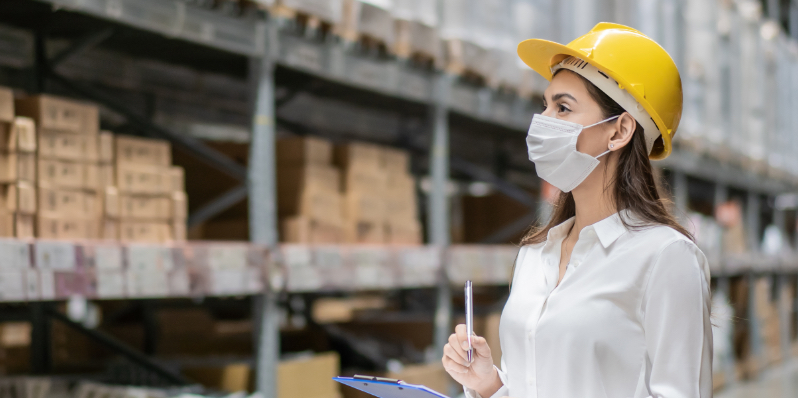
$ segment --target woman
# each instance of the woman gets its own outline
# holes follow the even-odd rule
[[[566,46],[542,40],[527,40],[519,44],[518,54],[525,63],[552,82],[544,93],[544,113],[534,116],[527,139],[529,155],[539,176],[561,190],[551,221],[544,228],[531,231],[524,239],[514,267],[512,288],[500,322],[501,369],[494,367],[490,349],[483,337],[473,338],[474,360],[468,364],[465,327],[459,324],[444,349],[443,364],[448,373],[465,388],[467,397],[565,398],[712,397],[712,339],[710,319],[709,271],[707,261],[688,233],[669,212],[667,203],[659,198],[649,159],[662,159],[670,153],[672,137],[678,125],[682,104],[681,82],[675,64],[665,50],[638,31],[620,25],[603,23]]]

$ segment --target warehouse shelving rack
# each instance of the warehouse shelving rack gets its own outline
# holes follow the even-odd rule
[[[428,149],[431,186],[427,202],[429,244],[440,249],[450,246],[447,185],[451,169],[467,174],[478,180],[490,182],[500,191],[529,207],[530,214],[497,233],[497,240],[534,222],[538,201],[527,193],[482,167],[449,157],[449,121],[452,114],[523,134],[537,106],[531,100],[464,83],[451,74],[414,68],[394,59],[381,59],[357,54],[335,40],[321,40],[286,29],[286,22],[257,15],[231,16],[175,0],[29,0],[16,2],[19,7],[52,8],[58,14],[89,16],[103,27],[88,32],[54,57],[47,59],[44,44],[46,31],[40,30],[32,42],[36,59],[33,91],[45,91],[48,81],[87,99],[97,102],[125,117],[126,123],[149,135],[169,139],[177,146],[241,183],[191,214],[194,223],[207,220],[248,197],[251,241],[278,248],[274,152],[275,148],[276,105],[275,68],[279,66],[307,76],[358,91],[360,95],[389,104],[400,102],[427,109],[432,139]],[[245,60],[253,90],[249,165],[244,167],[197,140],[161,127],[134,111],[117,99],[86,84],[68,79],[54,72],[57,65],[109,39],[120,27],[166,38],[173,47],[211,48]],[[771,178],[677,147],[672,156],[658,164],[671,171],[677,209],[688,209],[688,176],[717,182],[714,197],[715,203],[725,202],[730,187],[748,191],[746,218],[750,236],[759,236],[761,196],[795,191],[795,181]],[[279,289],[268,289],[257,301],[257,389],[267,397],[276,397],[276,369],[279,353],[279,335],[277,313]],[[791,260],[729,259],[713,266],[719,289],[729,292],[729,277],[742,274],[749,278],[759,275],[777,275],[778,286],[783,286],[798,270]],[[435,344],[439,349],[446,342],[452,316],[450,283],[443,271],[437,280],[437,308],[435,316]],[[754,354],[762,353],[757,339],[760,328],[755,312],[747,316],[751,322]],[[47,316],[45,307],[33,305],[35,316]],[[446,250],[441,250],[441,264],[447,264]],[[0,23],[14,23],[1,15]],[[757,248],[755,237],[751,246]]]

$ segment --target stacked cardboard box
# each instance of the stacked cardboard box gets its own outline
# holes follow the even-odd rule
[[[187,212],[187,197],[184,186],[184,172],[182,168],[171,165],[171,146],[167,141],[141,138],[120,135],[113,138],[116,192],[118,192],[118,203],[106,206],[107,221],[110,226],[114,211],[107,208],[118,205],[119,239],[131,241],[141,241],[160,242],[170,240],[185,240]],[[114,199],[114,189],[108,189],[105,196],[110,202]]]
[[[409,172],[409,152],[388,148],[382,148],[381,166],[385,174],[385,239],[387,243],[402,244],[422,244],[421,224],[418,219],[418,206],[415,185],[415,180]]]
[[[343,235],[342,198],[340,190],[340,173],[332,164],[333,149],[331,143],[315,138],[297,137],[279,140],[277,144],[277,171],[278,212],[281,218],[281,234],[285,242],[320,243],[340,243]]]
[[[35,124],[33,120],[23,117],[14,117],[13,102],[9,96],[11,91],[0,88],[0,105],[2,116],[0,116],[0,169],[0,237],[34,237],[34,219],[36,211],[35,161],[36,139]]]
[[[36,236],[44,238],[60,238],[71,239],[96,238],[99,234],[99,211],[98,200],[99,178],[97,164],[99,154],[98,149],[99,115],[97,107],[82,103],[47,95],[39,95],[16,100],[16,115],[30,117],[36,122],[37,134],[36,182],[38,187],[38,210],[36,218]]]
[[[386,190],[387,175],[382,166],[383,156],[383,150],[380,146],[363,143],[352,143],[335,147],[334,160],[341,170],[342,176],[343,204],[345,241],[349,243],[385,243],[384,223],[386,218]]]
[[[114,137],[113,133],[106,131],[101,131],[98,138],[99,162],[100,197],[102,210],[101,213],[101,230],[100,234],[102,239],[118,239],[119,235],[119,194],[116,184],[114,146]]]

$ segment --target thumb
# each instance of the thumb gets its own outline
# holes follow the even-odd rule
[[[485,338],[476,336],[472,340],[472,346],[476,352],[478,356],[484,357],[491,358],[491,351]]]

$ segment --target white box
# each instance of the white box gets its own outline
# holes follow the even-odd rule
[[[114,245],[94,245],[95,259],[95,265],[98,271],[101,270],[121,270],[123,267],[122,247]]]
[[[38,269],[33,272],[38,278],[39,296],[38,298],[42,300],[53,300],[56,298],[55,289],[55,280],[54,271],[50,269]]]
[[[165,297],[169,296],[169,287],[168,274],[165,270],[153,269],[128,269],[126,272],[126,290],[128,297]]]
[[[206,259],[208,267],[212,270],[243,270],[248,266],[247,245],[242,245],[211,244],[206,246]]]
[[[96,272],[97,293],[97,297],[102,298],[119,298],[126,297],[126,289],[125,272],[121,269],[102,269],[98,268]]]
[[[17,301],[26,301],[26,280],[25,280],[27,271],[23,270],[15,270],[5,271],[0,271],[0,301],[8,302]]]
[[[172,248],[163,246],[149,245],[133,244],[128,246],[126,251],[127,269],[130,271],[145,271],[149,270],[154,271],[168,272],[174,268],[174,260],[172,254]]]
[[[35,254],[35,267],[39,269],[49,270],[70,271],[76,269],[76,249],[75,245],[69,242],[57,241],[46,241],[40,240],[35,242],[34,248]]]
[[[24,241],[0,239],[0,270],[15,270],[19,271],[26,270],[31,268],[30,244]]]

